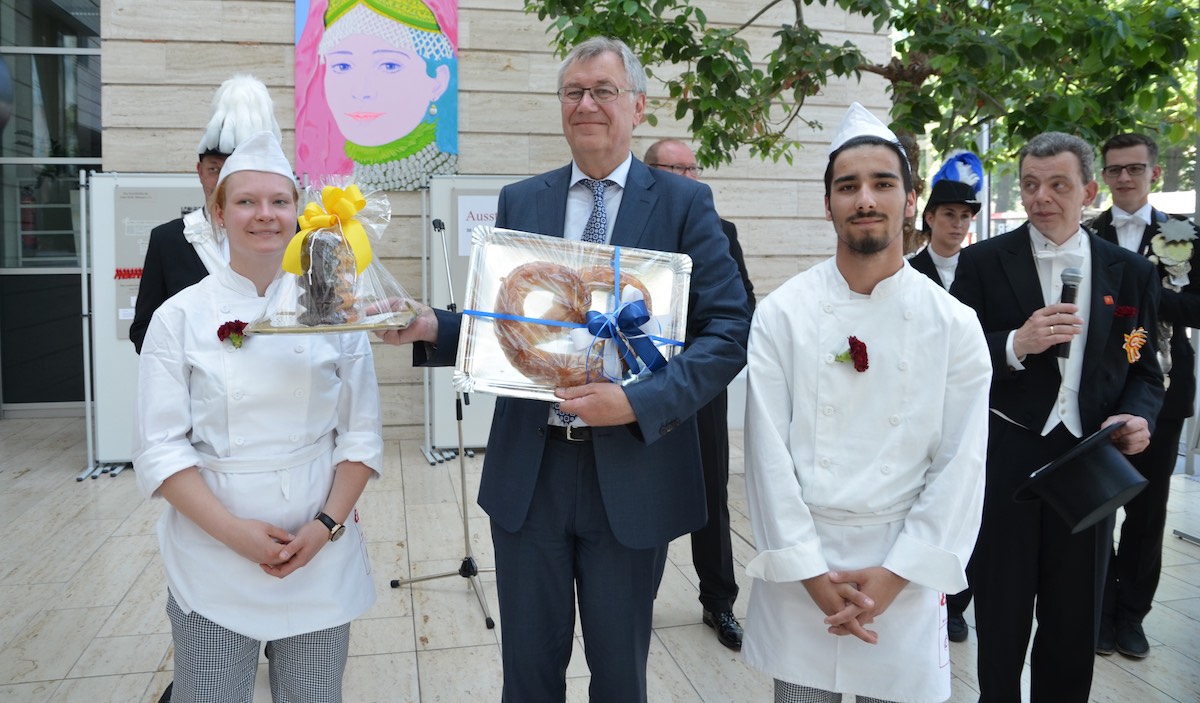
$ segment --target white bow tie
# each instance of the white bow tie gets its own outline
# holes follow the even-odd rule
[[[1137,223],[1138,226],[1144,227],[1148,224],[1146,221],[1136,215],[1114,215],[1112,219],[1112,223],[1114,227],[1119,229],[1128,225]]]
[[[1083,253],[1077,249],[1071,250],[1039,249],[1035,251],[1035,258],[1039,260],[1061,261],[1066,268],[1073,267],[1080,268],[1083,263]]]

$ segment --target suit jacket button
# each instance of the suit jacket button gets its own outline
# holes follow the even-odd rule
[[[545,434],[545,429],[541,427],[540,426],[537,430],[537,435],[542,438]]]

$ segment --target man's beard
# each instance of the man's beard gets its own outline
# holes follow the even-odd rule
[[[887,231],[876,235],[866,235],[856,238],[851,236],[839,237],[849,250],[853,253],[866,256],[876,254],[885,250],[889,247],[894,238]],[[873,211],[859,214],[854,217],[876,217],[885,218],[885,225],[891,222],[880,213]]]
[[[871,236],[859,239],[844,240],[850,251],[862,255],[874,255],[887,249],[891,243],[891,239],[884,236]]]

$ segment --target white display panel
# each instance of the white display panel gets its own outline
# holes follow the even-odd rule
[[[433,307],[446,309],[450,302],[450,289],[447,282],[447,252],[449,256],[449,273],[454,299],[460,311],[465,294],[470,252],[471,232],[476,225],[494,225],[499,192],[503,186],[522,180],[522,176],[435,176],[430,179],[430,215],[427,229],[428,273],[426,280],[425,301]],[[456,449],[459,443],[455,407],[456,394],[453,385],[453,367],[430,369],[429,394],[428,398],[430,442],[435,449]],[[494,396],[475,392],[469,396],[470,403],[463,408],[463,446],[469,448],[486,447],[495,401]],[[431,223],[439,219],[445,226],[445,244]]]
[[[95,415],[95,458],[98,463],[123,463],[131,460],[133,447],[133,413],[136,394],[138,357],[129,338],[129,328],[151,229],[203,205],[203,192],[196,174],[140,174],[94,173],[88,179],[89,220],[87,230],[92,258],[91,295],[91,328],[91,357]]]

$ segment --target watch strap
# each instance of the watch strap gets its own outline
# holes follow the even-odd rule
[[[344,525],[338,522],[322,511],[317,513],[314,518],[323,524],[330,532],[330,541],[333,541],[340,537],[344,529]]]

